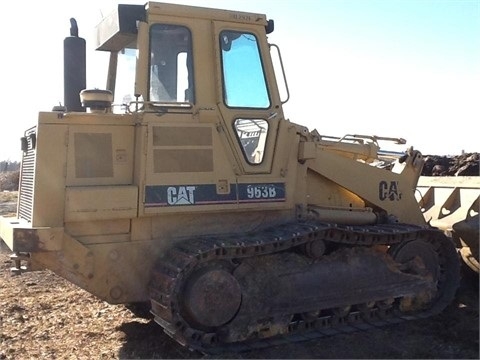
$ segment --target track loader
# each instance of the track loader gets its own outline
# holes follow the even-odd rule
[[[439,313],[452,301],[459,283],[459,260],[454,243],[443,231],[427,223],[414,194],[424,161],[421,153],[410,146],[389,166],[383,166],[380,141],[405,143],[403,139],[352,134],[339,138],[319,134],[286,118],[282,106],[289,98],[279,48],[267,41],[274,23],[261,14],[150,2],[144,5],[120,5],[96,28],[97,50],[111,53],[105,89],[86,89],[85,42],[79,35],[75,19],[71,19],[71,35],[64,40],[65,104],[47,112],[40,112],[36,123],[22,135],[22,160],[17,217],[0,220],[0,236],[13,252],[14,272],[48,269],[111,304],[149,303],[156,322],[179,344],[204,352],[251,349],[427,317]]]

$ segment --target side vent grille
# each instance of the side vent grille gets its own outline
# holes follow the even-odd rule
[[[22,139],[22,146],[23,154],[21,167],[19,191],[19,199],[18,214],[19,218],[32,222],[33,206],[34,184],[35,165],[36,145],[36,127],[33,127],[25,132],[25,135]]]

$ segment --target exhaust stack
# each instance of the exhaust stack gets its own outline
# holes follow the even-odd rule
[[[80,98],[80,92],[86,88],[86,41],[78,36],[78,27],[75,19],[71,17],[70,21],[71,25],[70,32],[70,36],[64,39],[64,101],[67,112],[85,112],[85,108],[82,106]]]

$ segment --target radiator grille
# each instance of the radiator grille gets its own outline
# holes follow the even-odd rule
[[[19,218],[32,222],[33,205],[35,165],[36,143],[36,127],[33,127],[25,132],[24,140],[28,145],[26,149],[24,149],[21,168],[20,179],[19,192],[18,215]]]

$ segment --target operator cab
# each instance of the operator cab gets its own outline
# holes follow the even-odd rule
[[[212,115],[202,115],[215,110],[215,118],[221,118],[230,140],[238,144],[237,151],[246,172],[271,172],[275,142],[274,135],[279,121],[283,116],[280,98],[274,73],[274,67],[270,60],[270,46],[266,41],[265,33],[273,32],[273,21],[267,21],[264,15],[243,13],[203,8],[187,9],[182,6],[158,3],[149,3],[145,5],[121,5],[97,26],[97,50],[109,51],[111,55],[107,85],[107,89],[114,94],[114,104],[122,104],[121,110],[129,112],[136,111],[197,115],[200,122],[212,120]],[[210,30],[216,35],[213,44]]]

